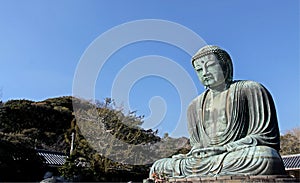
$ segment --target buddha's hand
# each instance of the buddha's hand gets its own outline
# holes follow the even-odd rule
[[[211,147],[195,149],[192,152],[192,156],[196,158],[203,158],[216,155],[221,154],[227,151],[225,147],[221,146],[217,146],[215,147]]]
[[[173,155],[172,158],[177,159],[182,159],[187,157],[187,155],[185,154],[176,154],[178,155]]]

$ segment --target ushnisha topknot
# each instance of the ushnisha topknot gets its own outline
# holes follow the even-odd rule
[[[233,66],[231,58],[229,54],[223,49],[218,46],[212,45],[206,45],[198,50],[194,56],[192,58],[192,64],[194,67],[194,61],[202,57],[207,55],[214,54],[220,62],[221,67],[222,67],[226,74],[226,80],[229,82],[231,82],[233,78]]]
[[[226,51],[219,47],[220,46],[211,45],[207,45],[199,49],[196,53],[192,58],[192,62],[193,62],[199,58],[207,55],[214,54],[220,55],[220,56],[225,53],[229,56]],[[223,59],[226,59],[224,58],[221,59],[224,61]]]

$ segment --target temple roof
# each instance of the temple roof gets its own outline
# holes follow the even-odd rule
[[[63,153],[51,151],[44,150],[38,149],[36,150],[38,154],[39,155],[45,160],[44,163],[50,166],[61,166],[65,163],[66,159],[69,156],[67,156]]]
[[[284,164],[286,170],[299,170],[300,168],[300,154],[295,154],[291,155],[283,155],[282,157]]]

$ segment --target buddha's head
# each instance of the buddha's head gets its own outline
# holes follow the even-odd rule
[[[224,50],[217,46],[208,45],[203,47],[192,57],[192,64],[199,78],[203,85],[209,88],[218,87],[216,86],[223,85],[227,85],[232,82],[233,74],[233,66],[232,61],[229,54]]]

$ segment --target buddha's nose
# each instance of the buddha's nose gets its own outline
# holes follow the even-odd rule
[[[202,72],[203,77],[207,76],[209,73],[207,69],[208,68],[203,67],[203,74]]]

